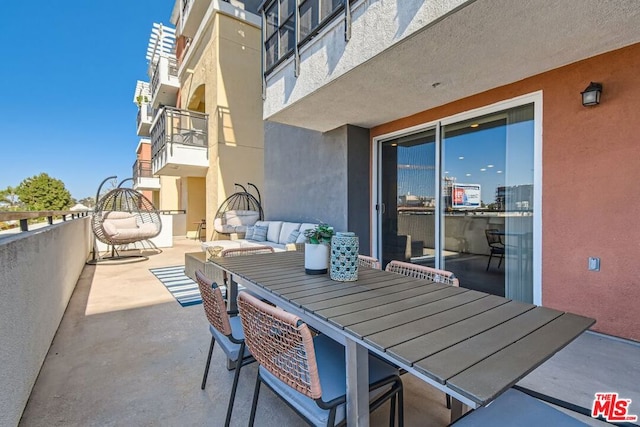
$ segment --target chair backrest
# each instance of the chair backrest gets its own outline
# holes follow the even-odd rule
[[[196,270],[196,280],[198,284],[206,316],[210,324],[220,332],[226,336],[230,336],[232,332],[230,323],[223,297],[220,289],[217,284],[206,277],[201,270]]]
[[[317,399],[322,396],[322,392],[317,367],[312,335],[307,325],[298,317],[281,309],[267,304],[245,292],[241,292],[238,297],[238,305],[245,337],[245,342],[251,353],[261,366],[283,382],[303,394],[313,399]]]
[[[496,246],[501,246],[502,242],[498,229],[485,229],[485,234],[487,241],[488,245],[492,247],[498,245]]]
[[[221,251],[220,256],[223,257],[230,257],[248,255],[260,254],[273,253],[275,252],[274,248],[270,246],[263,245],[261,246],[257,246],[236,248],[232,248]]]
[[[381,264],[379,260],[373,257],[358,254],[358,265],[361,266],[366,266],[371,268],[380,270],[381,268]]]
[[[429,280],[436,282],[455,286],[459,286],[459,281],[452,272],[400,261],[393,260],[388,263],[385,269],[386,271],[404,275],[410,277]]]

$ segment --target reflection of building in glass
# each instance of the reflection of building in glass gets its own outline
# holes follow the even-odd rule
[[[399,196],[398,201],[398,207],[435,207],[435,198],[431,197],[421,196],[408,194]]]
[[[507,211],[528,211],[533,209],[533,185],[529,184],[524,185],[510,186],[509,187],[501,186],[496,188],[496,203],[498,210]]]

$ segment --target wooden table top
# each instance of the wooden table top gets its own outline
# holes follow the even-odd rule
[[[467,289],[449,286],[360,266],[358,280],[354,282],[333,282],[328,275],[305,275],[303,252],[292,252],[213,259],[214,264],[264,289],[339,329],[356,341],[361,340],[389,360],[412,369],[446,386],[480,405],[488,403],[558,351],[595,323],[593,319]]]

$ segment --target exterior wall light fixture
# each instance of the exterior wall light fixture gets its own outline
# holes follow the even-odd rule
[[[582,102],[583,106],[591,106],[598,105],[600,102],[601,95],[603,87],[601,83],[591,82],[587,88],[581,93],[582,97]]]

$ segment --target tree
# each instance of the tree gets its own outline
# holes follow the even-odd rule
[[[14,210],[18,207],[20,203],[14,187],[9,186],[5,189],[0,191],[0,208],[9,208],[10,210]]]
[[[27,210],[64,210],[69,208],[71,203],[71,195],[62,181],[51,177],[45,173],[40,174],[23,180],[15,190],[20,200],[25,206]]]
[[[87,207],[91,208],[95,207],[95,198],[93,197],[86,197],[77,201]]]

